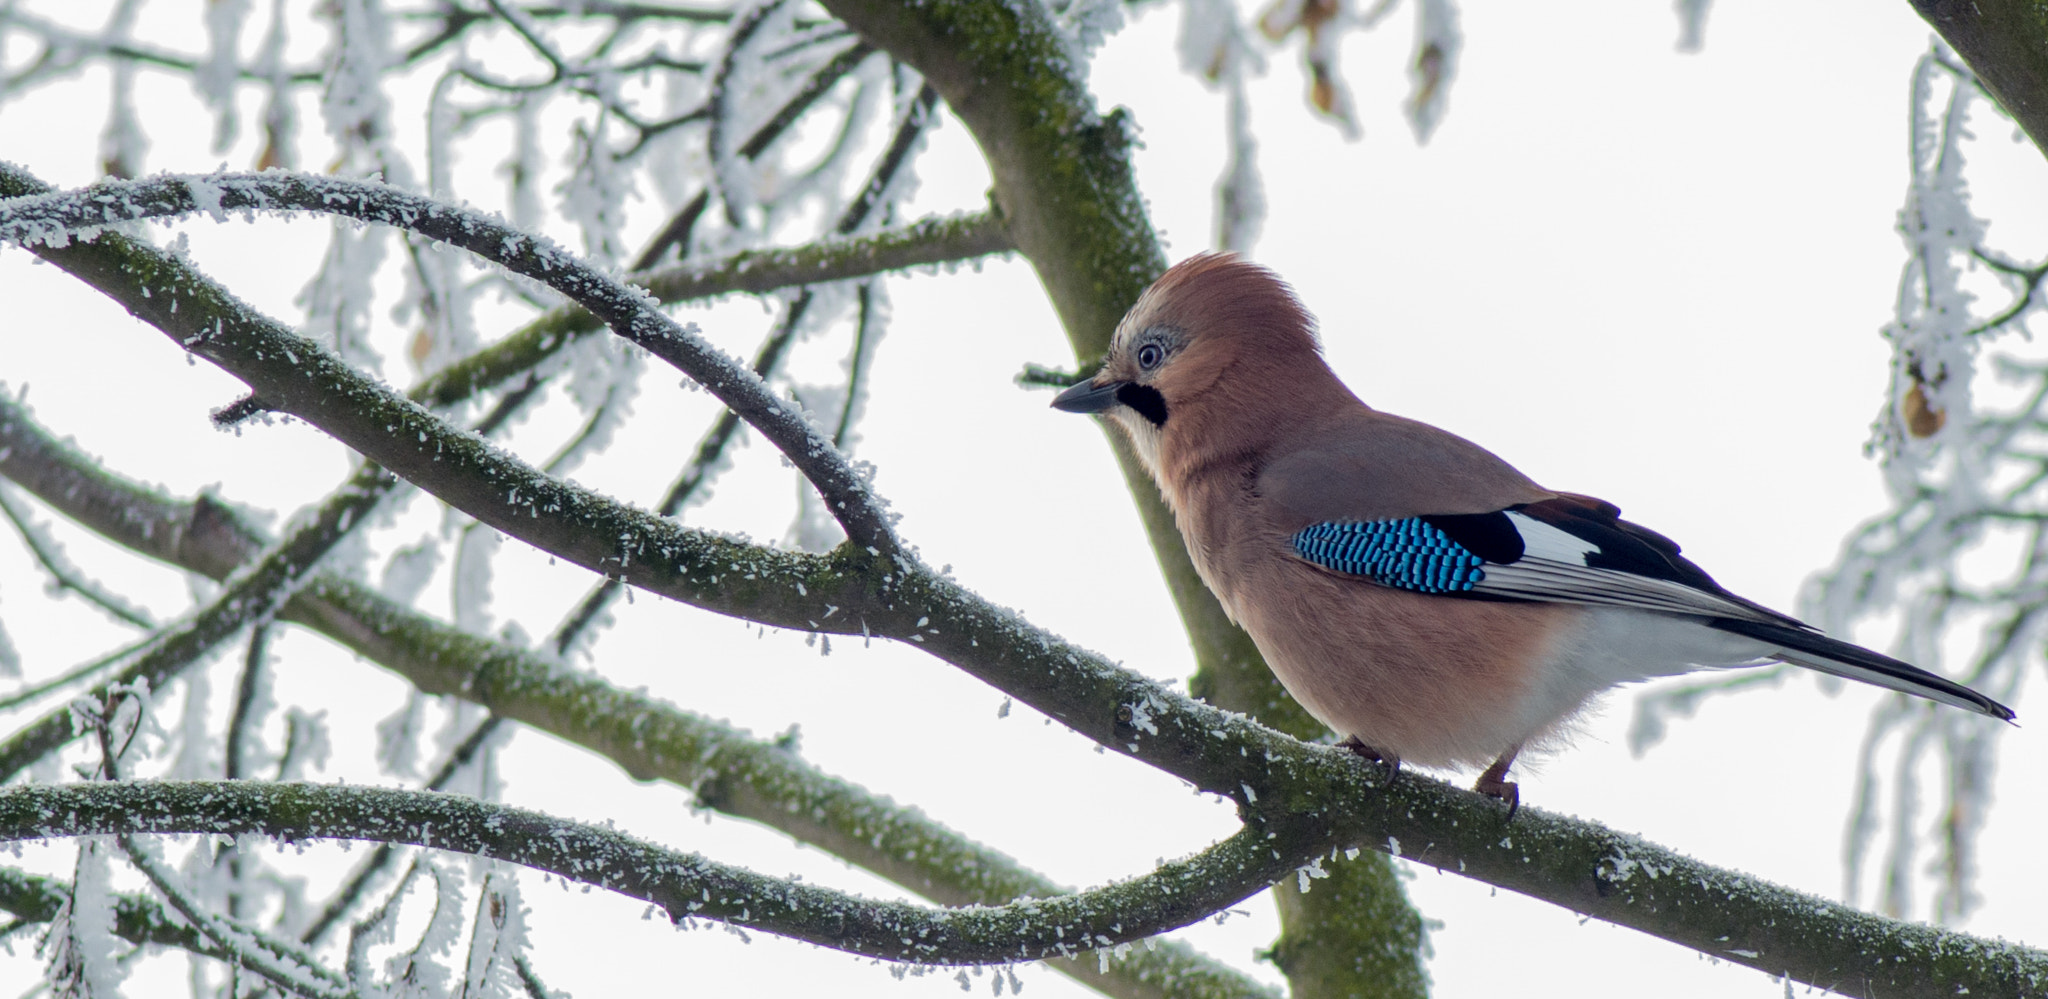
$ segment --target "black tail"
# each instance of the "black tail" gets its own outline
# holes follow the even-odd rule
[[[1774,645],[1776,658],[1825,673],[1919,696],[2007,721],[2015,719],[2013,710],[1962,684],[1876,652],[1814,632],[1760,621],[1720,618],[1707,622],[1713,627]]]

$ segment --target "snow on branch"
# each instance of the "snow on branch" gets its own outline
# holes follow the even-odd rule
[[[192,927],[176,920],[156,901],[144,895],[123,893],[113,896],[114,934],[133,944],[155,944],[171,946],[209,957],[224,958],[225,954],[216,949]],[[0,867],[0,909],[14,914],[18,923],[44,923],[55,919],[72,893],[72,886],[56,879],[33,874],[14,868]]]
[[[529,650],[459,630],[384,597],[355,580],[323,572],[304,585],[279,616],[316,630],[400,675],[423,691],[458,697],[608,758],[637,779],[660,779],[692,792],[702,807],[769,826],[943,904],[997,903],[1028,895],[1047,897],[1070,890],[1009,857],[848,781],[824,773],[776,744],[578,670]],[[249,523],[219,515],[228,508],[209,496],[179,506],[146,487],[95,467],[89,458],[65,446],[0,395],[0,477],[40,484],[37,495],[62,513],[92,524],[110,540],[215,578],[268,547],[269,539]],[[1115,962],[1060,962],[1052,967],[1116,996],[1153,996],[1156,982],[1171,981],[1190,999],[1270,999],[1263,985],[1175,940],[1132,950]],[[340,891],[301,936],[310,940],[339,920],[363,889],[359,886]],[[124,508],[155,510],[154,518],[129,521],[94,517],[94,510]],[[189,543],[159,549],[167,524],[214,524],[181,533]],[[427,786],[434,789],[465,750],[459,746]],[[366,862],[351,881],[389,863],[389,854]],[[0,907],[9,907],[6,876],[0,868]]]
[[[1897,225],[1905,253],[1892,320],[1881,332],[1892,352],[1891,376],[1869,448],[1881,460],[1892,508],[1857,527],[1832,565],[1809,583],[1801,601],[1825,627],[1842,632],[1871,619],[1894,622],[1901,655],[2009,702],[2016,701],[2048,627],[2048,465],[2038,443],[2048,431],[2048,362],[2029,340],[2029,325],[2048,313],[2040,293],[2048,262],[2023,263],[1988,245],[1989,227],[1973,208],[1968,162],[1984,148],[1972,143],[1971,123],[1992,109],[1979,80],[1938,43],[1914,66],[1908,111],[1910,180]],[[1967,914],[1976,902],[1976,841],[1990,807],[1990,780],[2003,725],[1982,726],[1888,698],[1873,715],[1860,749],[1857,787],[1845,847],[1846,897],[1858,899],[1873,848],[1884,839],[1876,903],[1891,915],[1913,911],[1913,889],[1923,870],[1937,877],[1932,912],[1943,921]],[[1922,862],[1920,772],[1931,761],[1944,776],[1933,864]],[[1881,775],[1877,760],[1894,746],[1897,758]]]
[[[1170,862],[1141,877],[1075,894],[986,906],[939,909],[856,896],[807,882],[774,878],[660,846],[610,829],[460,795],[358,786],[211,781],[100,781],[81,784],[16,786],[0,792],[0,836],[11,840],[138,833],[259,834],[289,842],[322,839],[392,842],[504,860],[658,905],[677,923],[700,918],[769,932],[860,955],[915,964],[1010,964],[1064,956],[1143,939],[1203,918],[1261,890],[1294,867],[1268,847],[1265,831],[1248,828],[1191,858]]]
[[[125,623],[147,630],[158,626],[145,609],[138,607],[118,594],[104,588],[66,558],[60,544],[25,510],[21,509],[7,490],[0,488],[0,512],[15,528],[30,551],[48,574],[52,589],[74,593]]]
[[[317,999],[343,999],[350,995],[346,980],[320,963],[314,956],[289,941],[282,941],[216,913],[192,896],[149,850],[132,836],[122,835],[117,840],[128,859],[191,925],[236,963],[249,968],[293,994],[311,996]]]
[[[706,300],[729,294],[759,294],[791,287],[853,279],[916,267],[960,262],[1013,249],[1000,219],[989,212],[924,220],[855,237],[832,237],[802,246],[744,251],[703,263],[669,265],[629,274],[626,278],[664,304]],[[480,390],[529,371],[583,335],[605,327],[582,307],[571,305],[552,310],[496,342],[430,375],[408,394],[417,401],[436,408],[452,405]]]
[[[397,480],[371,464],[336,492],[305,522],[263,556],[231,577],[213,601],[161,637],[131,663],[84,696],[104,702],[110,690],[142,684],[144,689],[154,689],[250,623],[269,619],[291,596],[313,566],[344,537],[395,484]],[[0,742],[0,775],[11,776],[74,739],[77,735],[71,709],[63,705]]]
[[[693,325],[680,324],[660,311],[648,293],[590,265],[543,237],[522,231],[483,213],[375,182],[272,171],[258,174],[164,175],[143,181],[93,185],[80,191],[19,197],[0,204],[0,242],[64,249],[74,237],[90,240],[114,222],[205,214],[224,221],[227,212],[258,213],[301,211],[338,215],[405,229],[467,250],[523,276],[543,282],[599,317],[615,332],[684,371],[754,427],[814,484],[851,540],[878,553],[895,553],[900,547],[885,506],[869,487],[866,475],[850,463],[793,403],[780,400],[755,373],[701,338]],[[300,352],[326,354],[307,340]]]
[[[184,262],[112,233],[89,245],[33,249],[116,299],[130,311],[255,387],[258,393],[462,509],[553,554],[684,602],[785,627],[885,637],[916,644],[1102,744],[1238,801],[1269,850],[1305,866],[1343,842],[1393,852],[1650,932],[1717,957],[1854,994],[1953,994],[1958,986],[1996,994],[2048,975],[2048,955],[1875,917],[1705,865],[1588,824],[1525,808],[1505,831],[1496,804],[1436,782],[1405,775],[1392,782],[1338,750],[1311,746],[1198,702],[1046,633],[907,558],[879,559],[844,547],[827,558],[792,554],[686,530],[595,493],[549,477],[461,432],[239,303]]]

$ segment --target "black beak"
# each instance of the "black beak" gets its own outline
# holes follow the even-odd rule
[[[1118,393],[1127,383],[1114,381],[1099,385],[1090,380],[1073,385],[1062,392],[1050,402],[1052,407],[1065,412],[1076,413],[1094,413],[1103,411],[1119,403]]]

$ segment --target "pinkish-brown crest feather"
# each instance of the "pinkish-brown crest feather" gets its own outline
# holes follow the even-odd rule
[[[1231,253],[1200,253],[1173,266],[1143,294],[1119,329],[1119,340],[1156,325],[1173,325],[1207,337],[1220,335],[1263,352],[1320,352],[1314,319],[1283,280],[1266,268]]]

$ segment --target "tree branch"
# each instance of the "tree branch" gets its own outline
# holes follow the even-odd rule
[[[663,304],[710,299],[729,294],[758,294],[790,287],[863,277],[915,267],[957,262],[1008,251],[1012,248],[1000,218],[988,213],[925,220],[855,238],[831,237],[800,247],[751,250],[704,263],[671,265],[628,275],[628,281],[641,286]],[[493,344],[429,376],[408,394],[416,401],[436,409],[451,405],[474,393],[532,369],[561,348],[583,336],[606,327],[580,305],[554,309]]]
[[[310,520],[248,568],[235,574],[215,599],[183,625],[169,630],[136,660],[85,696],[103,701],[111,687],[142,682],[153,689],[249,623],[266,619],[287,601],[306,573],[398,481],[374,465],[368,465],[324,503]],[[69,705],[59,707],[0,743],[0,780],[9,777],[72,740],[77,734]]]
[[[247,967],[291,993],[314,996],[318,999],[350,999],[346,980],[292,942],[277,940],[227,917],[213,913],[180,886],[173,875],[131,836],[121,835],[117,840],[130,861],[191,926],[195,927],[234,963]],[[240,782],[228,782],[228,786],[249,786]]]
[[[2040,151],[2048,152],[2048,19],[2039,3],[2028,0],[1912,0],[1915,9],[1967,63],[1997,103],[2020,125]]]
[[[508,861],[659,905],[677,922],[697,917],[757,929],[876,959],[923,964],[1006,964],[1033,961],[1131,942],[1195,921],[1248,897],[1291,869],[1266,846],[1267,833],[1249,828],[1189,859],[1171,862],[1144,876],[1076,894],[987,906],[937,910],[906,903],[867,899],[801,881],[773,878],[664,848],[609,829],[459,795],[355,786],[209,781],[97,781],[63,786],[27,785],[0,790],[0,838],[17,839],[146,833],[259,834],[291,842],[322,838],[401,843]]]
[[[462,509],[550,553],[679,601],[797,630],[871,634],[914,643],[1102,744],[1230,798],[1277,830],[1309,817],[1324,827],[1274,837],[1265,846],[1297,865],[1322,854],[1330,839],[1393,852],[1669,939],[1717,957],[1854,994],[1966,987],[1999,993],[2048,974],[2048,954],[1872,916],[1699,863],[1590,824],[1523,807],[1509,837],[1495,801],[1407,774],[1391,782],[1344,751],[1309,745],[1197,702],[1028,624],[920,565],[898,557],[892,566],[845,547],[824,557],[774,551],[680,528],[585,489],[544,477],[517,460],[485,447],[234,300],[186,263],[111,232],[92,245],[35,248],[37,253],[84,278],[175,338],[193,335],[192,348],[299,415]]]
[[[551,242],[476,212],[378,183],[273,171],[259,174],[167,175],[145,181],[95,185],[77,193],[19,197],[0,205],[0,241],[36,245],[61,255],[73,237],[92,239],[109,223],[205,212],[222,221],[227,211],[312,211],[396,226],[467,250],[523,276],[546,283],[606,322],[615,332],[682,370],[752,425],[813,483],[850,540],[879,556],[893,556],[900,548],[890,517],[862,474],[794,407],[776,398],[764,382],[741,364],[652,306],[646,292],[599,271]],[[325,408],[348,404],[293,376],[278,387],[299,397],[291,400],[251,382],[258,395],[275,408],[293,412],[293,404]],[[300,355],[316,368],[346,368],[336,356],[277,343],[281,356],[265,360],[273,375],[298,367]],[[193,330],[184,343],[196,353],[209,355],[222,331]],[[311,342],[274,326],[269,330],[311,347]],[[516,489],[498,500],[507,506],[520,503]],[[21,187],[25,173],[6,178]]]
[[[24,511],[18,509],[6,490],[0,490],[0,513],[14,526],[33,555],[50,576],[53,587],[66,592],[72,592],[116,618],[135,627],[147,630],[159,627],[147,612],[114,593],[105,590],[66,560],[54,539],[47,537]]]
[[[664,780],[691,792],[701,806],[776,829],[945,905],[996,904],[1027,896],[1047,897],[1071,890],[1008,857],[850,782],[823,773],[787,749],[635,691],[626,691],[521,648],[463,632],[384,597],[355,581],[325,573],[308,581],[278,615],[311,628],[404,677],[424,692],[456,696],[608,758],[638,780]],[[0,477],[48,483],[38,498],[74,518],[128,505],[155,512],[152,519],[107,522],[103,536],[146,554],[166,533],[161,525],[210,521],[218,530],[177,532],[187,543],[169,547],[166,562],[219,577],[235,559],[253,558],[269,541],[247,521],[200,513],[230,509],[206,494],[180,511],[159,492],[95,468],[91,460],[57,441],[5,396],[0,394]],[[1263,985],[1175,940],[1130,951],[1114,962],[1058,962],[1051,967],[1122,999],[1249,999],[1271,995]],[[38,464],[74,465],[75,469],[37,469]],[[340,918],[330,905],[320,920]]]
[[[131,943],[172,946],[209,957],[226,960],[226,955],[214,947],[192,927],[177,920],[153,899],[138,894],[116,894],[113,899],[115,916],[114,933]],[[69,883],[0,866],[0,908],[12,913],[22,922],[41,923],[54,920],[73,890]]]
[[[1104,354],[1117,323],[1147,285],[1164,271],[1165,259],[1135,183],[1125,111],[1098,114],[1080,65],[1043,6],[994,4],[967,0],[824,0],[826,7],[872,41],[923,74],[975,135],[995,179],[995,196],[1021,252],[1031,261],[1060,317],[1078,362],[1091,366]],[[1284,932],[1274,951],[1297,999],[1370,993],[1419,999],[1427,994],[1422,919],[1404,899],[1390,863],[1354,864],[1333,875],[1331,889],[1308,896],[1277,890]],[[1299,737],[1314,740],[1325,730],[1280,687],[1249,637],[1231,621],[1193,568],[1170,510],[1120,434],[1110,433],[1115,453],[1196,657],[1193,694]]]

